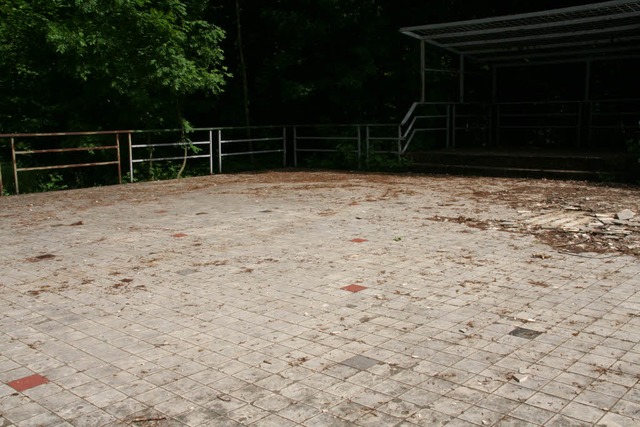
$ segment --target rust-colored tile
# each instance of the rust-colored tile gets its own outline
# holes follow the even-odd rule
[[[188,234],[180,233],[175,233],[177,234],[173,234],[172,237],[176,238],[180,238],[188,236],[186,235]]]
[[[9,382],[7,385],[19,392],[44,384],[48,383],[49,381],[48,379],[38,374],[33,375],[29,376]]]
[[[354,238],[356,239],[352,239],[351,242],[356,243],[361,243],[368,242],[368,240],[366,239],[358,238]]]
[[[368,288],[360,285],[352,284],[342,288],[341,289],[351,292],[356,293],[366,289]]]

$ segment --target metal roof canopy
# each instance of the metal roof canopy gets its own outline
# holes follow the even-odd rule
[[[523,65],[531,63],[583,61],[614,56],[619,57],[640,57],[640,0],[615,0],[587,5],[537,12],[447,23],[401,28],[401,32],[429,44],[434,45],[466,58],[491,65]]]

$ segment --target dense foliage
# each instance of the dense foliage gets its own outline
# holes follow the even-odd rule
[[[117,0],[108,2],[97,0],[0,0],[0,84],[3,94],[0,112],[0,127],[3,131],[64,130],[167,126],[181,125],[184,97],[196,93],[220,94],[226,75],[220,43],[224,36],[223,30],[202,18],[206,10],[198,1],[166,0]]]
[[[181,125],[183,116],[198,125],[216,125],[317,122],[390,122],[398,120],[418,96],[418,43],[398,33],[399,27],[588,3],[584,0],[519,0],[509,1],[433,0],[428,2],[411,0],[212,0],[205,2],[193,0],[0,0],[0,132],[170,127]]]

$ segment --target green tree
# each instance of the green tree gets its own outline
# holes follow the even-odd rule
[[[107,2],[96,0],[0,0],[0,90],[7,95],[0,106],[0,129],[5,131],[64,130],[134,127],[174,126],[183,124],[183,104],[194,94],[216,95],[222,91],[227,73],[223,63],[222,41],[224,30],[202,18],[205,11],[201,2],[194,0],[116,0]]]

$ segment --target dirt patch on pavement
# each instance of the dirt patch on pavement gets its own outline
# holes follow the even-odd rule
[[[1,198],[3,221],[17,227],[46,226],[61,226],[57,212],[72,205],[79,218],[64,225],[85,225],[82,213],[96,206],[112,205],[119,202],[137,204],[158,202],[168,196],[183,196],[191,192],[207,192],[213,194],[242,194],[254,197],[271,197],[293,193],[312,193],[326,200],[327,206],[322,215],[331,216],[336,213],[336,206],[355,206],[368,203],[397,203],[412,215],[421,212],[427,220],[463,224],[478,229],[494,229],[531,235],[560,251],[576,253],[588,252],[625,254],[640,257],[640,187],[608,185],[583,182],[479,177],[460,177],[407,174],[357,173],[325,171],[305,171],[287,170],[233,175],[218,175],[169,181],[140,183],[115,186],[5,197]],[[632,212],[634,217],[621,219],[617,216],[623,209]],[[343,190],[342,199],[335,195],[337,190]],[[29,262],[41,261],[37,256]]]

